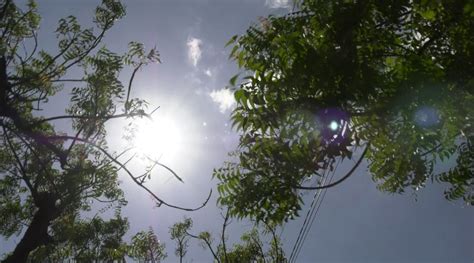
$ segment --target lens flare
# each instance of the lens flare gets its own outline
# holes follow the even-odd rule
[[[441,118],[438,110],[432,107],[426,106],[425,106],[418,108],[414,115],[414,120],[417,125],[424,128],[427,128],[438,125],[441,121]]]
[[[338,123],[336,121],[332,121],[329,126],[329,128],[333,131],[337,131],[339,127]]]
[[[348,135],[348,131],[349,115],[344,111],[340,109],[336,108],[327,108],[319,111],[316,115],[316,121],[319,125],[319,130],[324,140],[329,144],[338,143],[344,140]]]

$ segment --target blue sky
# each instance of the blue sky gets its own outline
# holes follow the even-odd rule
[[[161,55],[162,64],[150,66],[138,73],[132,96],[146,98],[153,106],[161,106],[155,116],[173,121],[181,137],[180,144],[176,149],[164,152],[161,160],[183,177],[185,185],[172,179],[162,171],[158,171],[152,188],[166,200],[182,206],[197,206],[203,201],[211,188],[215,188],[216,181],[211,179],[212,170],[222,164],[227,155],[236,145],[238,138],[229,126],[229,114],[234,104],[230,91],[225,89],[230,77],[237,73],[237,67],[227,59],[229,51],[224,45],[232,35],[242,33],[261,16],[265,16],[271,13],[280,14],[288,11],[288,3],[283,0],[137,0],[124,2],[127,7],[127,16],[119,21],[106,37],[104,43],[111,50],[121,52],[126,50],[129,41],[143,42],[147,48],[156,46]],[[415,194],[409,191],[404,195],[390,195],[379,192],[363,165],[355,175],[340,186],[329,190],[298,258],[298,262],[474,262],[474,208],[465,207],[462,203],[451,203],[444,200],[443,194],[444,186],[428,183],[426,188]],[[215,204],[216,190],[208,206],[196,212],[185,213],[164,207],[155,208],[149,197],[129,181],[125,175],[120,176],[130,204],[122,211],[130,220],[130,233],[151,227],[166,244],[169,257],[165,262],[175,262],[174,243],[169,239],[168,228],[186,215],[194,219],[193,233],[206,230],[218,235],[222,221]],[[56,45],[54,34],[58,19],[71,14],[77,16],[83,25],[90,25],[94,8],[100,1],[58,0],[45,0],[38,3],[42,20],[40,34],[40,47],[53,52]],[[287,224],[282,232],[286,254],[290,252],[302,222],[300,218]],[[184,262],[210,262],[211,254],[192,241],[190,250]],[[112,123],[109,127],[111,148],[121,148],[121,123]],[[238,238],[243,231],[251,229],[249,222],[234,222],[229,231],[230,242]],[[57,96],[45,115],[56,113],[68,104],[62,96]],[[8,240],[0,239],[0,253],[10,250],[17,239]],[[139,161],[131,165],[138,171],[144,167]],[[304,193],[305,200],[309,203],[313,193]],[[128,79],[131,71],[123,71],[123,81]]]

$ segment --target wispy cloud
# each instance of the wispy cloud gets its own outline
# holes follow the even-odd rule
[[[289,8],[290,6],[290,0],[265,0],[265,5],[271,8]]]
[[[223,113],[228,110],[234,107],[236,104],[233,93],[228,89],[222,89],[218,90],[213,90],[213,91],[209,93],[209,95],[213,101],[219,105],[220,112]]]
[[[206,69],[204,72],[208,77],[212,77],[213,76],[212,72],[210,68]]]
[[[201,57],[202,53],[201,47],[202,45],[202,40],[198,39],[199,38],[190,37],[187,42],[188,52],[188,57],[191,63],[196,67]]]
[[[271,8],[289,8],[290,6],[290,0],[265,0],[265,5]]]

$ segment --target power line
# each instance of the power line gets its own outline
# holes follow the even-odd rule
[[[314,222],[318,213],[325,196],[327,191],[327,188],[323,189],[320,190],[322,190],[319,195],[320,196],[318,205],[317,206],[316,210],[313,210],[313,212],[308,228],[307,226],[308,231],[305,232],[300,243],[299,249],[295,252],[294,258],[294,262],[295,262],[301,251],[302,245],[303,245]],[[340,158],[334,169],[332,174],[328,181],[331,182],[334,176],[338,166],[341,162]]]
[[[308,234],[310,230],[324,198],[327,189],[321,189],[316,191],[313,198],[310,208],[306,216],[302,226],[300,229],[297,239],[290,255],[289,262],[295,262],[299,254]],[[342,159],[339,159],[328,181],[331,182],[339,165]],[[323,173],[323,186],[328,180],[328,173],[327,173],[329,169],[326,169]],[[334,160],[331,161],[334,162]]]
[[[313,213],[316,206],[319,201],[320,195],[322,189],[316,192],[313,198],[310,209],[309,209],[304,221],[304,222],[301,228],[293,249],[292,253],[290,257],[290,262],[294,262],[296,255],[300,249],[302,245],[302,238],[308,230],[308,225]],[[324,182],[326,181],[325,179]]]
[[[294,256],[296,251],[300,245],[301,238],[303,234],[304,231],[306,231],[306,227],[309,221],[308,220],[313,211],[318,200],[320,195],[318,194],[322,191],[321,190],[317,190],[319,191],[316,191],[313,197],[313,199],[310,205],[310,209],[308,211],[306,215],[303,223],[298,234],[297,240],[296,241],[292,249],[292,251],[290,255],[289,262],[292,262],[292,260]],[[324,171],[322,175],[323,179],[323,184],[324,184],[327,178],[327,173],[328,169],[324,170]]]

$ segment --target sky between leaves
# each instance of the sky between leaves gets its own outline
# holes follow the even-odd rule
[[[214,188],[216,182],[211,180],[212,169],[218,167],[226,158],[226,153],[234,149],[239,137],[230,129],[229,114],[235,104],[231,90],[225,89],[229,79],[237,72],[235,65],[226,59],[230,50],[223,47],[232,35],[245,32],[249,25],[257,22],[259,16],[265,16],[271,13],[282,14],[291,9],[291,3],[287,0],[126,0],[127,16],[115,25],[103,43],[113,51],[125,51],[130,40],[142,42],[150,48],[156,45],[161,55],[163,64],[148,66],[137,75],[133,96],[147,99],[154,106],[161,106],[154,116],[173,120],[183,138],[181,145],[171,154],[163,153],[161,161],[175,170],[184,179],[185,184],[178,182],[161,170],[157,170],[153,184],[157,193],[168,201],[185,206],[198,206],[205,198],[210,188]],[[428,184],[427,188],[415,193],[408,192],[404,195],[388,195],[377,191],[363,165],[355,175],[340,186],[328,191],[318,215],[298,258],[298,262],[399,262],[474,262],[474,210],[459,203],[448,203],[442,196],[443,186]],[[149,197],[124,176],[121,177],[129,204],[123,212],[130,220],[130,234],[152,227],[167,247],[168,257],[164,262],[177,262],[173,252],[174,244],[169,238],[168,227],[187,215],[194,219],[194,232],[207,230],[215,234],[219,233],[222,221],[219,211],[215,206],[216,190],[209,204],[201,210],[193,213],[185,213],[167,208],[155,208]],[[100,1],[84,0],[47,0],[39,2],[39,10],[42,17],[39,44],[47,51],[54,52],[56,47],[54,32],[58,19],[71,14],[77,16],[83,26],[91,25],[93,10]],[[286,254],[290,252],[304,218],[300,218],[287,224],[281,232]],[[211,262],[211,255],[193,241],[185,262]],[[122,145],[120,123],[112,123],[109,128],[109,141],[118,151]],[[233,242],[244,231],[250,229],[251,223],[234,221],[229,233],[229,241]],[[51,107],[45,110],[44,115],[58,114],[68,104],[61,95],[52,100]],[[19,238],[8,240],[0,239],[0,254],[11,250]],[[144,164],[138,161],[132,166],[139,171]],[[304,198],[310,202],[313,193],[304,193]],[[122,81],[128,80],[130,72],[125,70]],[[347,167],[342,167],[341,175]]]

